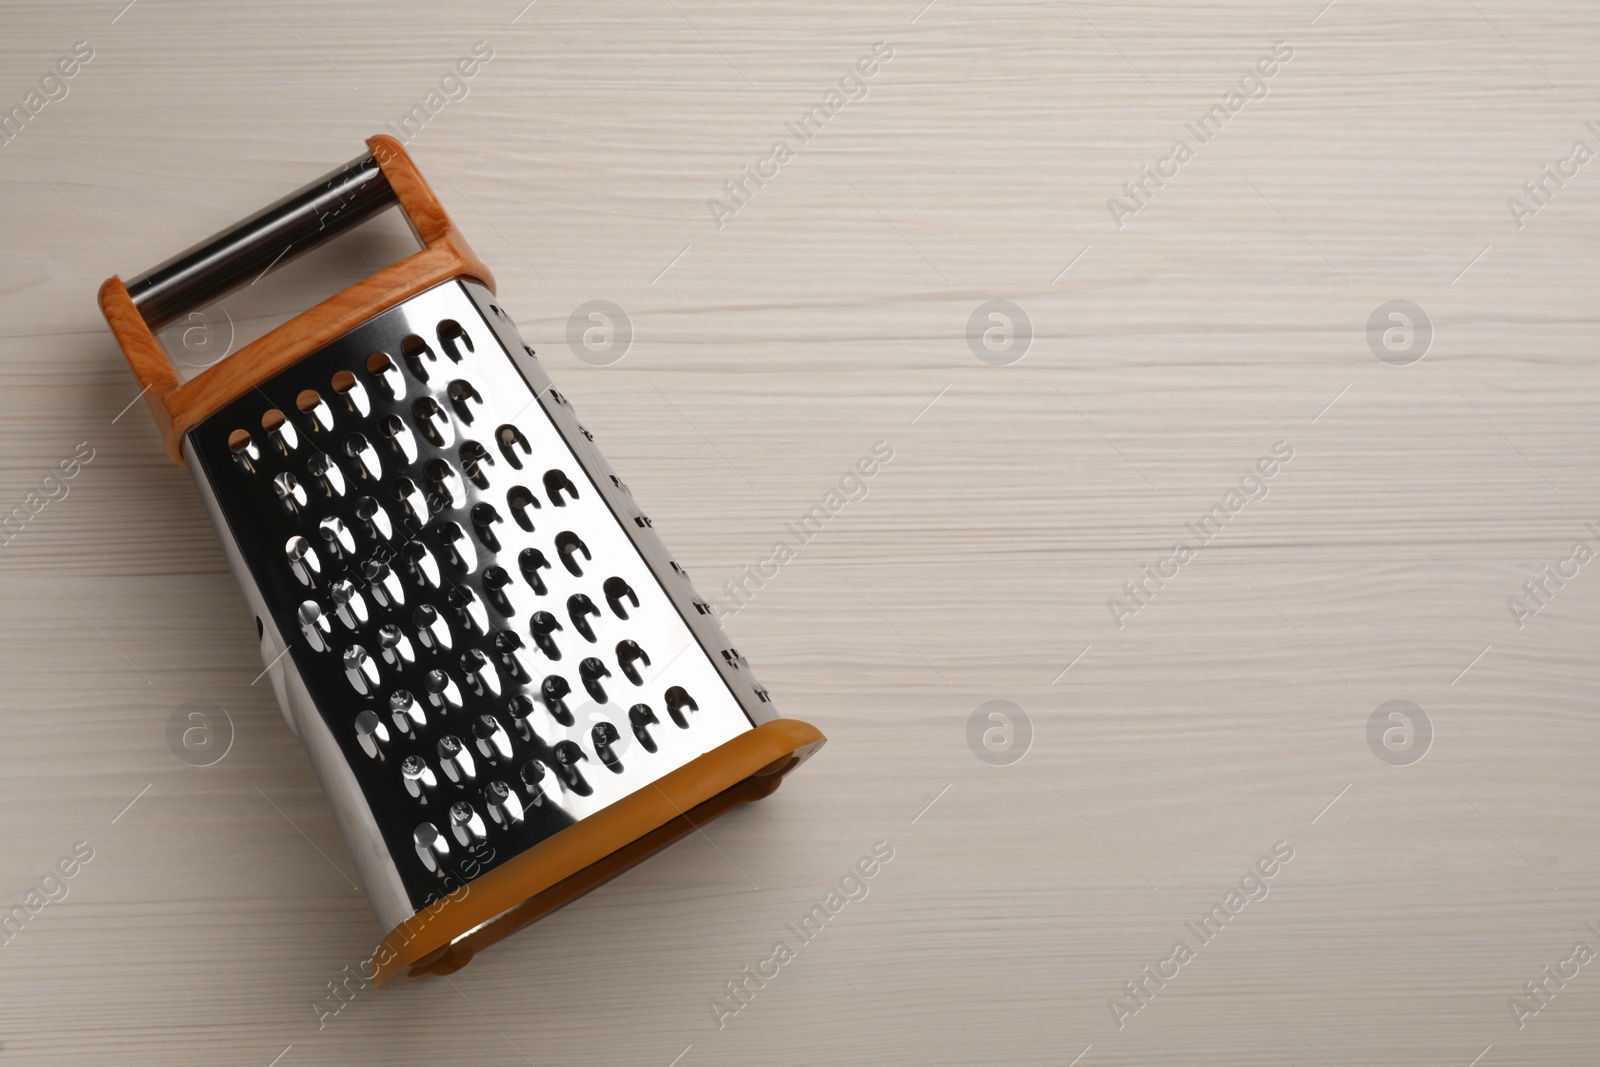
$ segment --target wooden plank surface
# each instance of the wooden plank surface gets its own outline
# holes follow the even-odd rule
[[[0,15],[0,107],[38,108],[0,147],[0,510],[29,512],[0,552],[0,667],[8,742],[0,786],[0,898],[21,902],[82,841],[94,854],[2,947],[0,1061],[33,1064],[1120,1064],[1587,1064],[1600,1038],[1600,963],[1570,962],[1577,942],[1600,952],[1596,569],[1572,553],[1600,549],[1595,306],[1600,15],[1590,3],[1487,0],[1105,3],[715,3],[232,4],[10,3]],[[104,276],[131,276],[351,157],[439,92],[408,147],[499,282],[501,299],[703,592],[716,598],[881,440],[894,458],[725,625],[783,711],[819,724],[831,744],[769,801],[727,817],[443,980],[358,995],[334,1016],[315,1005],[381,936],[306,759],[261,683],[253,630],[185,473],[169,464],[93,300]],[[880,841],[894,859],[731,1018],[710,1006]],[[229,300],[188,338],[200,363],[352,277],[321,259],[294,285]],[[567,344],[569,316],[596,298],[624,308],[633,338],[621,361],[598,367]],[[210,768],[175,758],[167,723],[192,701],[226,711],[232,747]],[[1275,848],[1294,851],[1213,938],[1190,930]],[[1432,330],[1391,352],[1368,319],[1397,299],[1419,306]],[[1020,307],[1028,326],[985,361],[980,307],[995,299]],[[989,701],[1011,701],[1014,763],[981,760]],[[1384,729],[1422,726],[1428,751],[1380,758]],[[1179,566],[1173,550],[1214,507],[1228,521]],[[460,85],[447,78],[480,41],[493,56]],[[68,79],[45,78],[83,40],[93,56]],[[725,190],[750,167],[770,175],[734,204]],[[93,451],[68,482],[45,476]]]

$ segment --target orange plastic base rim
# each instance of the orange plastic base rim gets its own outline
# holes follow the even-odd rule
[[[460,970],[480,950],[592,890],[734,806],[771,794],[786,774],[822,746],[826,739],[814,726],[795,719],[777,719],[746,732],[489,871],[409,918],[389,933],[373,955],[374,982],[379,987]]]

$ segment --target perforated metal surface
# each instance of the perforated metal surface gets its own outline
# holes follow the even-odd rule
[[[449,890],[444,874],[473,877],[765,720],[765,700],[631,500],[522,345],[508,319],[481,287],[451,281],[380,315],[219,412],[189,435],[189,448],[266,609],[300,682],[352,772],[413,908]]]

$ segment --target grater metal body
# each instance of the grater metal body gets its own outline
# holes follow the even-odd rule
[[[376,914],[390,932],[371,960],[378,983],[459,969],[478,949],[580,895],[734,804],[762,797],[824,742],[812,726],[780,717],[711,613],[495,300],[489,278],[396,141],[373,137],[369,154],[130,283],[108,280],[100,301],[175,458],[186,463],[256,624],[266,671],[288,726],[306,747]],[[398,201],[425,248],[325,302],[181,386],[150,328],[221,292],[261,264],[372,215]]]
[[[773,716],[760,689],[651,527],[486,288],[456,279],[382,313],[219,411],[188,435],[189,465],[263,627],[263,654],[292,730],[310,746],[341,823],[381,918],[392,927],[451,890],[466,858],[474,876]]]

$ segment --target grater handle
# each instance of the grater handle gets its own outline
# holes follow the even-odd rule
[[[385,134],[367,140],[368,154],[126,285],[115,275],[100,287],[100,307],[142,389],[171,459],[182,466],[184,435],[228,403],[369,318],[436,285],[462,276],[495,290],[493,275],[468,245],[399,141]],[[188,382],[180,384],[176,370],[153,331],[199,301],[223,293],[251,275],[245,266],[264,271],[292,251],[301,251],[372,215],[392,202],[397,203],[423,248],[323,301],[218,362]]]
[[[395,194],[373,154],[366,153],[224,231],[207,239],[125,284],[134,305],[151,328],[158,329],[272,267],[287,256],[302,254],[397,202]]]

